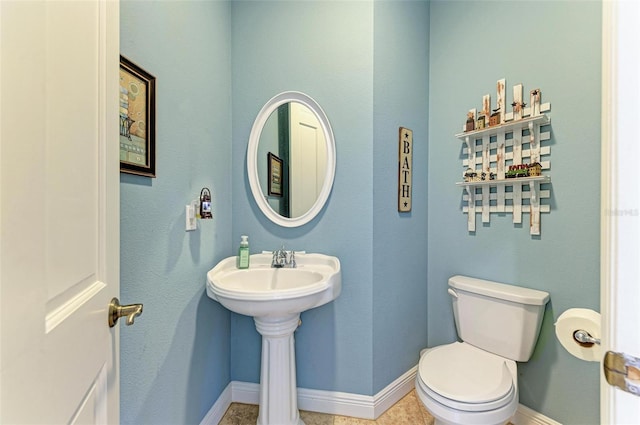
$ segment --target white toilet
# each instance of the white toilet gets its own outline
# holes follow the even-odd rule
[[[528,361],[534,351],[549,293],[541,291],[462,276],[454,276],[449,279],[449,293],[452,297],[454,317],[458,336],[462,341],[423,350],[420,360],[416,380],[416,392],[424,405],[435,418],[436,425],[503,425],[512,418],[518,406],[517,368],[516,361],[523,362]]]

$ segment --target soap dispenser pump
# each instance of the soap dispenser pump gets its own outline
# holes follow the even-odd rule
[[[238,260],[238,269],[245,269],[249,268],[249,249],[248,236],[242,235],[239,249]]]

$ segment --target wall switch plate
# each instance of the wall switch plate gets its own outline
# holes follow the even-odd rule
[[[196,230],[197,226],[196,216],[195,211],[195,209],[192,204],[190,204],[185,206],[186,218],[186,223],[185,230],[187,231],[191,231]]]

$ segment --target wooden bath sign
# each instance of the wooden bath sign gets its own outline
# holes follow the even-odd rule
[[[412,189],[412,165],[413,141],[412,130],[400,126],[399,131],[399,148],[398,177],[398,212],[410,212],[412,207],[411,203]]]

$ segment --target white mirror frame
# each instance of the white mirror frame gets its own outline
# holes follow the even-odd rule
[[[288,91],[279,94],[270,99],[259,112],[255,120],[250,134],[247,155],[247,171],[249,182],[254,199],[262,212],[274,223],[284,227],[298,227],[307,223],[317,216],[324,206],[331,192],[335,174],[336,160],[335,139],[328,118],[318,103],[304,93],[292,91]],[[308,211],[300,216],[292,218],[283,217],[270,207],[260,187],[258,172],[258,147],[262,130],[268,118],[280,106],[289,102],[297,102],[309,108],[317,118],[321,125],[325,138],[327,157],[326,171],[323,186],[317,200]]]

